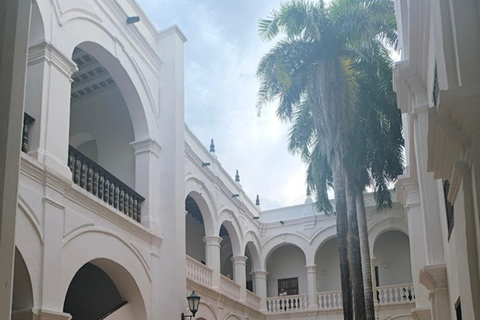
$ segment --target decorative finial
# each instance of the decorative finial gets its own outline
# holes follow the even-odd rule
[[[211,139],[210,150],[210,152],[215,153],[215,148],[214,139]]]
[[[238,170],[236,170],[235,181],[235,182],[240,183],[240,178]]]
[[[255,201],[256,206],[260,206],[260,201],[258,193],[256,197],[256,203]]]

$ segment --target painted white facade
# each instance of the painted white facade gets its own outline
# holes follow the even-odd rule
[[[249,199],[238,183],[222,167],[214,152],[209,152],[184,123],[183,34],[176,26],[160,31],[153,26],[134,0],[62,1],[35,0],[33,4],[28,58],[25,112],[36,120],[27,126],[28,144],[21,156],[16,233],[16,250],[13,303],[13,319],[70,319],[69,310],[88,311],[84,319],[98,319],[112,311],[105,319],[178,319],[186,309],[185,294],[194,290],[202,297],[197,319],[211,320],[250,319],[342,319],[339,269],[335,238],[335,218],[315,211],[311,199],[307,198],[305,204],[264,212]],[[429,300],[418,300],[427,290],[420,285],[419,272],[431,257],[435,263],[445,262],[443,242],[436,247],[441,253],[423,251],[430,242],[411,237],[413,233],[430,241],[422,232],[423,224],[411,221],[412,210],[422,211],[420,204],[404,208],[397,202],[387,211],[377,212],[371,194],[366,197],[372,269],[378,268],[379,282],[374,290],[378,319],[411,319],[413,307],[429,309]],[[298,278],[298,295],[279,296],[278,280]],[[128,16],[140,16],[140,23],[125,23]],[[460,280],[453,278],[451,288],[458,291]],[[102,304],[86,308],[90,300],[101,300]],[[88,161],[74,152],[75,148],[94,161]],[[105,299],[94,299],[102,291]],[[406,196],[404,187],[399,196]]]
[[[394,67],[394,84],[399,106],[403,113],[407,161],[408,165],[403,176],[397,184],[398,197],[405,207],[411,244],[412,275],[416,294],[416,305],[411,314],[416,319],[480,319],[480,303],[479,258],[480,238],[478,172],[480,156],[478,141],[480,111],[478,107],[480,82],[480,36],[478,29],[480,25],[479,2],[474,0],[464,1],[437,0],[423,1],[409,1],[397,0],[396,7],[401,53],[401,59]],[[449,190],[444,189],[445,181],[450,183]],[[453,211],[449,210],[448,201],[453,205]]]

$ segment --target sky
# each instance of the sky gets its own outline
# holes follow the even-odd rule
[[[272,10],[279,7],[281,0],[138,0],[143,9],[160,30],[175,24],[179,26],[188,40],[185,46],[185,120],[187,125],[207,148],[210,144],[210,138],[215,140],[216,154],[221,164],[233,178],[238,168],[243,189],[252,200],[259,194],[263,210],[303,203],[305,199],[305,168],[299,157],[291,155],[287,150],[287,136],[291,124],[279,122],[275,114],[276,105],[268,105],[263,108],[259,117],[256,106],[259,83],[255,75],[257,66],[261,58],[275,43],[263,43],[258,36],[257,28],[259,19],[267,17]]]

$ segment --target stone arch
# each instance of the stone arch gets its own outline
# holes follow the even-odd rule
[[[254,235],[250,237],[247,235],[250,235],[254,232],[252,231],[247,234],[245,241],[246,243],[244,252],[248,248],[249,251],[251,255],[251,260],[253,271],[261,270],[261,264],[260,247],[260,243],[257,238],[256,235]]]
[[[324,244],[332,238],[337,236],[336,228],[336,224],[334,224],[322,229],[318,232],[312,237],[311,246],[313,250],[312,251],[314,258],[321,247]]]
[[[227,314],[224,319],[227,320],[241,320],[241,318],[236,315],[232,314]]]
[[[402,232],[408,236],[408,227],[406,221],[399,218],[393,217],[388,217],[377,222],[370,226],[369,225],[368,232],[369,240],[370,254],[372,258],[374,253],[373,251],[375,242],[380,235],[385,232],[392,230],[397,230]]]
[[[134,58],[129,55],[125,46],[118,37],[109,32],[107,26],[100,23],[94,20],[78,16],[73,16],[63,23],[61,30],[63,42],[55,44],[60,51],[67,53],[67,57],[71,57],[76,47],[80,48],[95,57],[111,74],[121,92],[126,103],[129,111],[134,130],[135,141],[143,141],[155,135],[155,124],[157,117],[155,116],[155,107],[150,90],[147,83],[143,80],[144,77],[135,62]],[[87,32],[78,32],[78,30],[90,30]]]
[[[223,226],[227,229],[232,245],[232,252],[234,256],[244,255],[244,252],[241,245],[242,241],[241,237],[242,233],[241,226],[234,213],[230,210],[223,210],[220,215],[218,220],[218,224],[216,228],[217,232],[216,231],[215,235],[219,235],[221,227]]]
[[[34,296],[32,283],[29,270],[22,255],[16,246],[15,251],[14,275],[13,282],[12,311],[25,310],[29,310],[33,308],[34,304]]]
[[[216,320],[219,318],[218,317],[214,309],[208,304],[204,302],[200,301],[199,309],[196,315],[196,319],[198,320],[202,318],[206,320]]]
[[[189,178],[185,184],[185,191],[186,189],[185,198],[190,195],[195,201],[200,209],[204,223],[206,236],[211,236],[216,235],[214,224],[214,217],[215,207],[214,203],[210,194],[201,181],[195,178]]]
[[[85,264],[89,263],[99,268],[109,276],[117,288],[122,298],[128,302],[133,319],[147,320],[147,312],[150,308],[149,301],[151,282],[149,271],[148,257],[146,257],[140,253],[145,251],[136,249],[122,240],[119,236],[112,234],[104,230],[88,229],[77,233],[65,240],[62,251],[62,283],[60,295],[65,302],[68,289],[74,277],[77,273]]]
[[[290,233],[283,233],[275,236],[267,240],[263,245],[261,250],[262,254],[261,260],[260,260],[262,268],[265,268],[269,257],[274,250],[284,245],[293,245],[299,248],[303,253],[305,257],[307,266],[314,263],[313,259],[309,253],[308,249],[310,245],[307,239],[299,235],[294,234]]]
[[[337,242],[337,235],[333,235],[323,240],[315,253],[315,263],[317,274],[316,281],[317,279],[317,290],[320,292],[336,291],[341,290],[340,262],[339,258]]]

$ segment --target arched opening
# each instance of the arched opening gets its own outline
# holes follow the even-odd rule
[[[75,275],[70,284],[67,293],[64,304],[64,312],[71,314],[73,320],[86,320],[101,319],[107,315],[116,311],[127,303],[121,295],[115,284],[108,274],[98,267],[90,263],[87,263],[81,267]]]
[[[274,297],[280,294],[291,295],[304,294],[308,294],[307,281],[307,276],[305,267],[306,263],[306,258],[304,253],[300,248],[295,245],[289,244],[285,244],[274,249],[269,255],[267,259],[267,297]]]
[[[234,278],[234,274],[233,263],[231,259],[233,256],[232,240],[228,231],[223,223],[220,229],[219,235],[222,239],[220,251],[220,260],[221,274],[226,277],[233,280]]]
[[[21,254],[17,248],[15,250],[14,272],[13,285],[12,310],[15,315],[15,311],[26,310],[32,309],[34,301],[33,300],[33,293],[31,279],[25,262]],[[12,319],[16,319],[14,314]]]
[[[203,241],[206,234],[205,233],[204,219],[203,218],[202,212],[196,200],[190,195],[188,195],[185,200],[185,210],[187,213],[185,218],[186,220],[186,254],[191,257],[204,264],[206,260],[205,257],[205,245]]]
[[[405,284],[412,283],[411,263],[410,256],[409,238],[402,231],[390,230],[379,235],[374,244],[374,255],[376,259],[376,278],[378,281],[377,286],[383,286],[397,284]]]
[[[340,267],[338,251],[337,244],[337,238],[333,237],[320,246],[315,255],[316,274],[317,282],[317,291],[320,292],[337,291],[341,290]]]
[[[255,283],[254,278],[253,272],[259,270],[259,256],[258,251],[253,241],[248,241],[245,247],[245,253],[244,253],[247,258],[246,263],[246,288],[252,292],[256,293]]]
[[[72,75],[70,113],[70,146],[87,157],[132,189],[135,189],[135,159],[134,150],[130,144],[135,140],[134,129],[127,105],[122,92],[117,85],[115,80],[108,69],[101,64],[98,57],[88,51],[89,46],[81,44],[73,51],[72,59],[77,65],[78,70]],[[88,134],[92,139],[75,146],[72,137],[82,133]],[[94,166],[89,162],[87,166]]]

